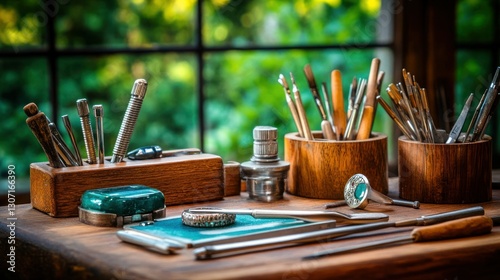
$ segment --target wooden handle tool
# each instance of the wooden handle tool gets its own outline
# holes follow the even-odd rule
[[[312,259],[344,253],[350,252],[361,251],[394,245],[415,242],[424,242],[474,236],[486,234],[491,232],[493,225],[493,219],[487,216],[474,216],[450,221],[428,226],[416,228],[411,232],[410,236],[405,236],[365,243],[344,247],[327,250],[306,256],[302,259]]]
[[[28,117],[26,120],[27,125],[29,126],[35,136],[42,147],[48,159],[50,166],[57,168],[64,167],[59,158],[56,148],[52,139],[52,135],[49,127],[49,123],[44,113],[39,111],[37,105],[34,103],[28,103],[23,109],[25,113]]]
[[[333,70],[331,73],[331,78],[332,100],[334,112],[333,115],[334,125],[336,132],[337,136],[337,140],[342,140],[346,129],[346,113],[344,109],[344,101],[342,88],[341,73],[339,70]]]
[[[356,140],[361,140],[370,138],[373,120],[375,116],[375,112],[376,96],[378,95],[377,84],[377,78],[379,71],[380,59],[374,58],[371,64],[368,82],[367,89],[367,93],[363,113]]]
[[[298,114],[300,118],[302,129],[306,140],[314,140],[308,121],[302,101],[300,91],[299,91],[292,73],[290,73],[290,75],[292,83],[292,90],[294,94],[295,102]]]

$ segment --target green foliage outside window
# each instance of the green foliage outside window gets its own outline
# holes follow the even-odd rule
[[[14,2],[0,5],[0,14],[9,16],[1,18],[0,51],[14,51],[11,58],[2,58],[0,62],[4,87],[0,89],[2,114],[10,116],[9,121],[2,124],[2,130],[12,137],[2,138],[0,154],[2,165],[14,162],[21,174],[26,175],[30,162],[45,161],[42,150],[24,123],[25,116],[21,108],[29,102],[35,102],[58,126],[65,136],[60,116],[68,113],[79,142],[81,153],[85,154],[75,103],[78,98],[87,98],[90,104],[103,104],[105,111],[105,125],[106,154],[110,156],[129,97],[133,80],[145,77],[150,84],[129,148],[159,143],[164,149],[199,147],[197,88],[202,86],[204,90],[205,151],[221,155],[224,160],[246,161],[251,157],[252,133],[253,126],[264,124],[278,127],[281,136],[296,130],[285,103],[284,94],[276,79],[280,73],[294,72],[300,85],[313,128],[319,129],[319,119],[302,72],[302,67],[310,62],[318,80],[329,82],[329,72],[335,68],[345,71],[344,88],[346,92],[350,81],[354,76],[367,78],[370,60],[375,54],[373,49],[362,50],[358,47],[377,40],[373,27],[380,8],[380,1],[214,1],[203,1],[203,44],[207,51],[204,55],[204,85],[197,85],[196,75],[198,68],[194,48],[197,44],[195,35],[196,23],[196,1],[148,1],[137,0],[92,2],[58,1],[45,7],[37,1]],[[127,53],[84,55],[65,54],[57,57],[58,116],[51,116],[48,63],[42,51],[47,47],[46,16],[55,16],[56,46],[58,50],[75,52],[100,49],[133,48],[152,49],[160,47],[186,47],[192,51],[148,53],[140,54]],[[309,51],[291,50],[218,51],[218,47],[305,46],[310,45],[346,44],[346,48]],[[17,52],[28,50],[40,51],[40,55],[25,57]],[[389,71],[391,66],[382,62]]]

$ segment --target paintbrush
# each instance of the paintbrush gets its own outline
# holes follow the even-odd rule
[[[300,137],[304,137],[304,133],[302,128],[301,123],[300,117],[297,111],[297,109],[291,95],[290,89],[286,80],[286,79],[283,74],[280,74],[279,77],[278,82],[283,86],[285,94],[286,100],[293,118],[294,122],[296,126]]]
[[[377,92],[377,77],[379,70],[380,62],[379,58],[372,59],[368,81],[366,98],[364,106],[363,113],[357,135],[356,139],[359,140],[368,139],[370,136],[372,127],[373,119],[375,116],[375,108]]]
[[[305,139],[308,140],[314,140],[313,136],[310,129],[306,114],[303,105],[300,92],[295,82],[295,80],[293,75],[290,71],[290,75],[292,83],[292,90],[294,94],[295,102],[295,103],[300,120]]]
[[[324,138],[331,140],[335,139],[331,123],[329,122],[319,95],[317,87],[313,73],[310,65],[306,64],[304,68],[304,72],[308,82],[309,86],[317,107],[320,113],[322,119],[321,126]]]

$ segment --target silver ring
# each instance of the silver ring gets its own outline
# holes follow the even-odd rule
[[[219,227],[230,225],[234,223],[236,216],[235,214],[219,213],[191,213],[188,209],[183,211],[181,216],[183,224],[188,226],[208,228]],[[195,208],[198,209],[208,209],[212,210],[217,209],[221,208],[205,207]]]

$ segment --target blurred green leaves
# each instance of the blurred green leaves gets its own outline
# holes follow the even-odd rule
[[[204,54],[203,85],[197,84],[198,62],[196,55],[198,43],[196,36],[196,1],[119,0],[94,2],[60,1],[57,6],[51,6],[45,16],[55,17],[56,49],[67,53],[57,56],[58,100],[60,115],[68,114],[80,145],[80,152],[85,155],[75,103],[78,98],[87,98],[90,105],[100,104],[104,105],[106,154],[110,156],[130,95],[130,91],[135,78],[148,79],[148,91],[128,149],[154,144],[161,145],[165,150],[200,146],[198,102],[203,100],[205,152],[221,155],[224,160],[247,161],[252,153],[252,129],[258,125],[271,125],[278,128],[280,139],[287,133],[296,131],[285,101],[283,90],[276,80],[281,72],[288,78],[289,71],[294,73],[301,91],[312,128],[319,130],[320,117],[313,103],[302,69],[306,63],[312,64],[318,82],[329,82],[330,71],[337,68],[344,73],[343,80],[345,94],[353,77],[367,77],[371,58],[378,55],[378,50],[358,47],[376,41],[376,34],[372,27],[377,19],[380,1],[330,0],[265,1],[221,0],[203,1],[203,46],[207,48]],[[14,161],[21,173],[27,176],[30,162],[45,161],[43,152],[24,122],[25,117],[21,107],[33,101],[56,122],[66,138],[60,116],[50,116],[49,77],[47,61],[43,53],[46,49],[46,24],[38,13],[46,11],[39,1],[31,0],[0,4],[0,25],[0,49],[6,51],[30,47],[41,53],[28,57],[21,55],[1,59],[1,111],[9,119],[0,126],[7,137],[1,138],[0,159],[4,165]],[[307,45],[345,45],[345,48],[302,50],[242,50],[220,51],[219,47],[309,46]],[[382,63],[383,70],[392,74],[392,53]],[[150,53],[120,52],[128,48],[150,49]],[[387,120],[383,119],[375,127],[389,133]],[[205,93],[204,100],[198,98],[198,87],[203,87]],[[165,47],[180,47],[179,51],[163,51]],[[283,141],[279,141],[281,158],[283,153]],[[95,53],[83,54],[77,52],[89,50]],[[106,50],[120,50],[108,54]],[[392,80],[386,76],[386,84]]]

